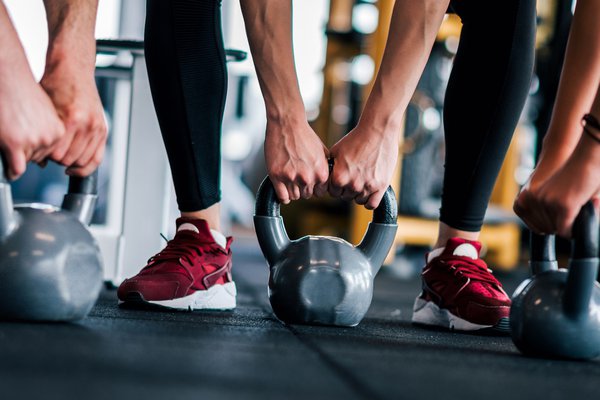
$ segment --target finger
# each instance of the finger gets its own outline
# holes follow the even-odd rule
[[[315,185],[313,192],[314,195],[319,198],[324,196],[327,194],[328,188],[328,183],[326,182],[323,183]]]
[[[100,142],[101,138],[95,134],[91,139],[87,145],[83,150],[80,156],[73,164],[74,166],[79,167],[86,167],[91,162],[94,155],[97,147]]]
[[[25,172],[27,159],[25,152],[21,150],[15,151],[5,151],[6,163],[7,163],[6,168],[7,166],[6,177],[10,180],[14,180],[21,176]]]
[[[351,188],[351,187],[346,186],[343,190],[341,196],[341,198],[345,201],[352,201],[359,193]]]
[[[571,210],[570,208],[563,204],[557,204],[551,208],[552,222],[556,233],[561,236],[565,238],[570,238],[572,233],[572,226],[579,210],[579,208],[575,211]]]
[[[310,184],[305,184],[299,187],[300,191],[301,198],[306,199],[307,199],[311,198],[313,194],[314,186]]]
[[[332,177],[329,181],[328,190],[331,196],[338,198],[342,195],[344,187],[344,183],[334,177]]]
[[[33,153],[30,159],[30,161],[34,162],[40,165],[45,161],[51,149],[49,148],[39,148]]]
[[[60,162],[66,155],[74,139],[74,132],[70,129],[52,148],[52,150],[50,154],[50,158],[55,161],[60,163]]]
[[[360,193],[354,198],[354,200],[355,202],[360,205],[365,205],[368,201],[371,194],[370,192],[364,191]]]
[[[80,158],[84,151],[87,147],[91,139],[85,135],[78,132],[75,136],[68,150],[63,158],[59,161],[62,165],[69,166],[74,166],[75,162]]]
[[[282,183],[278,181],[277,182],[273,182],[273,185],[277,196],[279,200],[282,204],[289,204],[290,200],[290,198],[287,187]]]
[[[368,200],[365,204],[365,207],[370,210],[372,210],[378,207],[385,193],[385,190],[380,190],[370,195]]]
[[[555,232],[552,227],[548,227],[548,217],[544,211],[544,207],[530,192],[523,192],[517,199],[513,207],[515,212],[535,234],[547,234]]]
[[[298,186],[293,183],[290,183],[285,186],[287,187],[290,200],[294,201],[300,199],[300,189]]]

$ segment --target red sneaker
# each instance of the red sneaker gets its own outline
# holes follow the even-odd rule
[[[236,287],[231,275],[232,256],[230,247],[232,240],[229,236],[223,246],[216,243],[206,221],[197,219],[179,218],[177,222],[177,233],[163,250],[148,260],[148,264],[135,276],[124,281],[118,289],[118,297],[121,302],[148,303],[175,309],[193,310],[198,309],[234,309],[236,304]]]
[[[479,258],[479,254],[481,247],[481,243],[458,238],[450,238],[441,253],[434,250],[427,255],[427,264],[422,273],[422,292],[415,301],[412,319],[413,323],[442,327],[452,330],[465,331],[482,331],[487,330],[502,333],[509,333],[508,319],[511,302],[509,297],[503,289],[499,281],[494,277],[484,261]]]

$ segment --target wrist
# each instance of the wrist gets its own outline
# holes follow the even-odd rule
[[[365,112],[360,118],[357,127],[361,131],[369,132],[369,136],[375,136],[381,139],[389,139],[399,142],[401,137],[403,122],[402,115],[398,116],[399,115],[379,113],[372,114]]]
[[[270,125],[289,128],[308,124],[306,114],[303,105],[301,106],[289,107],[267,107],[267,123]]]
[[[68,74],[74,74],[79,75],[89,73],[93,75],[95,68],[95,43],[84,45],[77,43],[69,44],[67,40],[57,40],[48,46],[46,57],[46,63],[44,75],[53,74],[59,72],[64,72]]]

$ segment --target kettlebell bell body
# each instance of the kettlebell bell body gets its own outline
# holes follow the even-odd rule
[[[308,236],[292,241],[288,238],[279,210],[279,205],[270,180],[266,178],[259,189],[254,220],[258,240],[270,269],[268,288],[269,299],[275,314],[281,321],[291,324],[329,325],[340,326],[356,326],[363,318],[370,306],[373,293],[373,280],[389,250],[394,240],[397,227],[397,211],[395,197],[390,187],[380,206],[374,213],[374,217],[360,245],[354,246],[341,238],[324,236]]]
[[[69,193],[65,195],[62,209],[42,204],[24,204],[13,207],[10,186],[6,180],[0,183],[0,318],[34,321],[74,321],[84,318],[92,308],[99,295],[103,281],[101,256],[98,244],[85,225],[90,223],[96,197],[96,173],[86,178],[70,178]]]
[[[514,291],[510,315],[511,335],[514,343],[521,352],[528,356],[574,359],[590,359],[600,355],[600,286],[596,281],[598,270],[598,221],[592,204],[588,203],[580,212],[573,227],[573,249],[569,266],[569,270],[556,268],[553,237],[547,236],[532,235],[532,278],[526,280]]]
[[[596,283],[589,302],[589,311],[586,316],[571,316],[564,312],[559,312],[555,310],[564,310],[564,299],[568,276],[568,270],[562,269],[543,272],[537,275],[534,280],[528,279],[519,286],[513,295],[513,303],[510,314],[512,340],[523,354],[539,357],[549,356],[555,358],[588,359],[600,356],[600,286]]]
[[[50,207],[15,206],[15,225],[10,235],[1,242],[0,250],[0,315],[6,318],[31,320],[62,321],[76,320],[88,314],[98,296],[102,283],[102,272],[99,247],[90,233],[71,213]]]

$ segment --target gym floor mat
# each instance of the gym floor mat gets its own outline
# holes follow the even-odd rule
[[[600,390],[600,361],[576,362],[525,358],[519,354],[508,337],[468,335],[420,328],[410,324],[412,303],[420,288],[419,279],[401,280],[384,268],[377,277],[372,307],[363,322],[356,328],[285,326],[274,318],[268,302],[266,286],[266,265],[255,241],[239,240],[234,246],[234,276],[238,289],[238,308],[230,312],[177,312],[117,307],[115,290],[105,290],[89,317],[77,324],[55,324],[0,322],[0,386],[3,399],[156,399],[179,398],[206,399],[457,399],[463,400],[596,398]],[[527,273],[524,267],[520,273],[500,277],[510,294]]]

